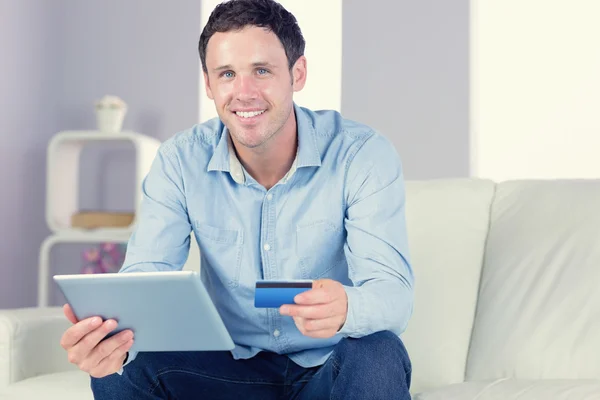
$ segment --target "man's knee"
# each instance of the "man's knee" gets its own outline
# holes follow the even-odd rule
[[[350,338],[346,338],[341,340],[336,347],[335,352],[342,363],[355,361],[360,364],[367,365],[371,368],[378,367],[382,372],[392,365],[401,364],[406,373],[410,373],[411,369],[411,365],[408,353],[401,339],[395,334],[389,331],[381,331],[358,339]]]

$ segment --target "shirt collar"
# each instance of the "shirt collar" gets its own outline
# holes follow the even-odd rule
[[[286,181],[296,172],[297,168],[313,166],[321,166],[321,162],[320,153],[317,144],[314,126],[305,110],[294,103],[294,110],[296,117],[298,137],[298,147],[296,157],[289,171],[283,179]],[[229,172],[234,180],[240,184],[244,184],[246,180],[245,171],[235,153],[234,147],[230,137],[228,129],[223,125],[222,133],[208,165],[207,171],[222,171]]]
[[[298,136],[297,168],[314,166],[318,167],[321,166],[321,157],[317,142],[317,139],[314,125],[307,112],[303,108],[298,106],[294,102],[294,109],[296,116]]]

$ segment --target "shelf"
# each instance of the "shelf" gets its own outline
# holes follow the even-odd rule
[[[54,245],[61,243],[103,243],[107,242],[118,243],[127,243],[132,232],[121,229],[106,229],[90,230],[68,229],[56,234],[50,235],[42,242],[39,255],[38,286],[38,307],[46,307],[49,303],[50,263],[50,253]]]
[[[42,242],[39,257],[38,292],[38,306],[43,307],[48,306],[49,296],[50,272],[49,256],[53,247],[60,243],[127,243],[137,222],[135,216],[130,226],[121,228],[112,227],[92,229],[75,228],[71,226],[71,217],[76,213],[81,211],[78,204],[80,191],[79,173],[81,165],[81,154],[84,147],[95,143],[118,142],[130,142],[135,152],[135,163],[134,202],[131,206],[132,211],[137,217],[142,197],[142,183],[149,171],[161,144],[158,140],[136,132],[128,131],[109,133],[91,130],[82,131],[63,131],[56,134],[49,142],[47,151],[46,222],[52,233]],[[110,210],[93,210],[101,212]],[[197,257],[194,264],[199,262]]]
[[[105,228],[93,230],[88,230],[71,228],[69,229],[65,229],[48,237],[47,240],[50,240],[54,243],[73,243],[118,242],[127,242],[132,234],[132,228]]]
[[[117,133],[106,133],[92,130],[90,131],[63,131],[56,134],[49,143],[47,152],[46,221],[49,228],[52,232],[57,233],[71,229],[70,222],[72,215],[79,211],[79,176],[82,148],[95,142],[124,141],[131,143],[135,151],[135,198],[131,208],[137,216],[142,196],[141,189],[143,180],[149,171],[161,142],[155,139],[133,131],[125,131]],[[135,217],[132,224],[124,230],[130,232],[136,222]]]

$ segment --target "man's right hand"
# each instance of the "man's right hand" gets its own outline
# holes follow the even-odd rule
[[[100,317],[93,317],[78,321],[69,305],[65,304],[63,308],[64,313],[68,320],[74,324],[63,335],[61,339],[61,345],[67,352],[69,362],[75,364],[83,371],[95,378],[101,378],[119,371],[124,363],[127,353],[133,344],[133,333],[130,329],[122,331],[106,340],[102,340],[117,327],[117,321],[109,319],[103,322]]]

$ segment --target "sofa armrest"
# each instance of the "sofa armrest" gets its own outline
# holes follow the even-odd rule
[[[49,373],[65,371],[77,368],[68,362],[66,353],[60,345],[60,339],[63,333],[71,324],[64,316],[60,307],[52,307],[48,308],[32,308],[0,310],[0,388],[19,381],[32,377]]]

